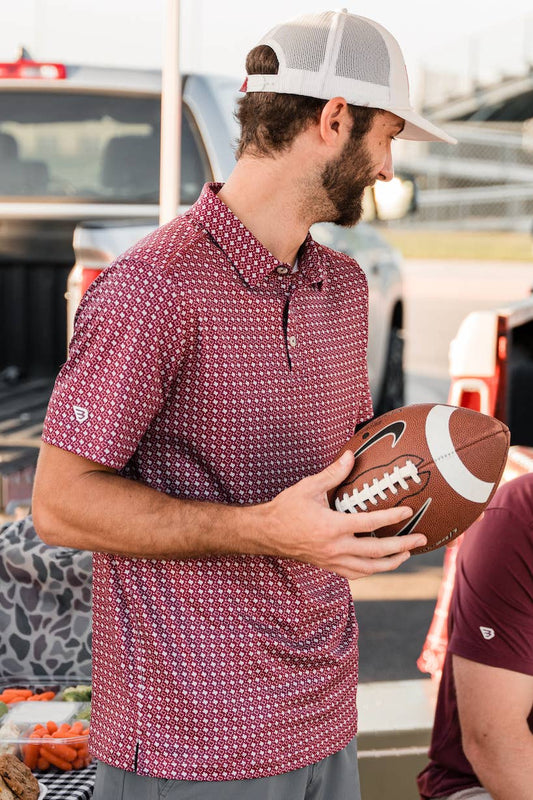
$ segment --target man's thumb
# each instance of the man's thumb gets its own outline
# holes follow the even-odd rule
[[[324,491],[329,491],[335,489],[349,474],[353,467],[354,461],[354,456],[352,450],[348,449],[334,462],[315,476],[320,483],[320,489]]]

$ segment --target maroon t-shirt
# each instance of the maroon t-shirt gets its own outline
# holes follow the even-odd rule
[[[526,674],[533,675],[533,475],[528,474],[503,485],[495,495],[482,520],[476,523],[466,534],[459,553],[455,588],[451,603],[449,621],[449,644],[440,685],[428,766],[418,775],[418,787],[422,799],[438,798],[474,786],[480,786],[480,782],[463,752],[452,668],[452,654],[458,655],[475,662]],[[528,721],[533,732],[533,708]]]

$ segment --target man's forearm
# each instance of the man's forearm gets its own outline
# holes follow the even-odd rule
[[[33,511],[36,530],[47,543],[88,550],[115,553],[125,556],[161,559],[191,558],[214,554],[254,551],[250,541],[247,546],[246,533],[258,521],[247,518],[257,515],[257,507],[242,507],[177,499],[137,482],[128,480],[110,471],[95,470],[73,480],[69,486],[50,488],[47,493],[44,487],[38,488],[34,496]]]
[[[173,498],[139,482],[125,479],[111,469],[48,445],[43,445],[37,468],[33,501],[33,512],[36,530],[46,543],[133,557],[164,559],[184,559],[223,554],[263,555],[294,559],[321,567],[350,579],[397,568],[408,556],[410,549],[425,545],[426,537],[415,534],[398,537],[373,538],[368,533],[408,518],[412,511],[403,507],[348,516],[329,509],[326,492],[341,483],[353,465],[353,455],[349,452],[321,472],[303,479],[280,493],[270,501],[256,505],[230,505]]]

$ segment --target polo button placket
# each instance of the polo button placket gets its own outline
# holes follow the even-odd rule
[[[289,330],[293,329],[297,318],[297,313],[293,308],[292,304],[296,289],[296,285],[291,281],[287,287],[286,292],[286,297],[287,301],[285,323],[285,338],[287,354],[289,361],[292,379],[300,381],[304,379],[304,374],[302,371],[302,365],[298,356],[298,336]],[[293,277],[290,273],[287,278],[291,280]]]

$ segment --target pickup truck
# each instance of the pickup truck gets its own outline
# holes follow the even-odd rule
[[[508,480],[523,471],[532,471],[533,461],[533,294],[522,299],[494,309],[471,312],[463,321],[450,347],[450,375],[451,379],[449,399],[450,404],[468,407],[499,418],[508,425],[511,435],[511,448],[504,478]]]
[[[73,312],[83,292],[102,268],[158,225],[161,76],[157,71],[116,69],[34,62],[25,51],[17,62],[0,64],[0,492],[0,510],[10,502],[29,498],[42,421],[55,375],[65,358]],[[370,298],[369,373],[376,412],[403,404],[403,302],[399,254],[389,246],[374,225],[364,222],[352,229],[320,224],[312,231],[318,240],[356,257],[368,276]],[[226,179],[234,164],[233,146],[239,132],[233,113],[239,82],[221,77],[189,74],[182,79],[181,210],[194,202],[206,181]],[[367,197],[372,217],[376,213],[374,195]],[[68,318],[64,299],[68,281]]]

